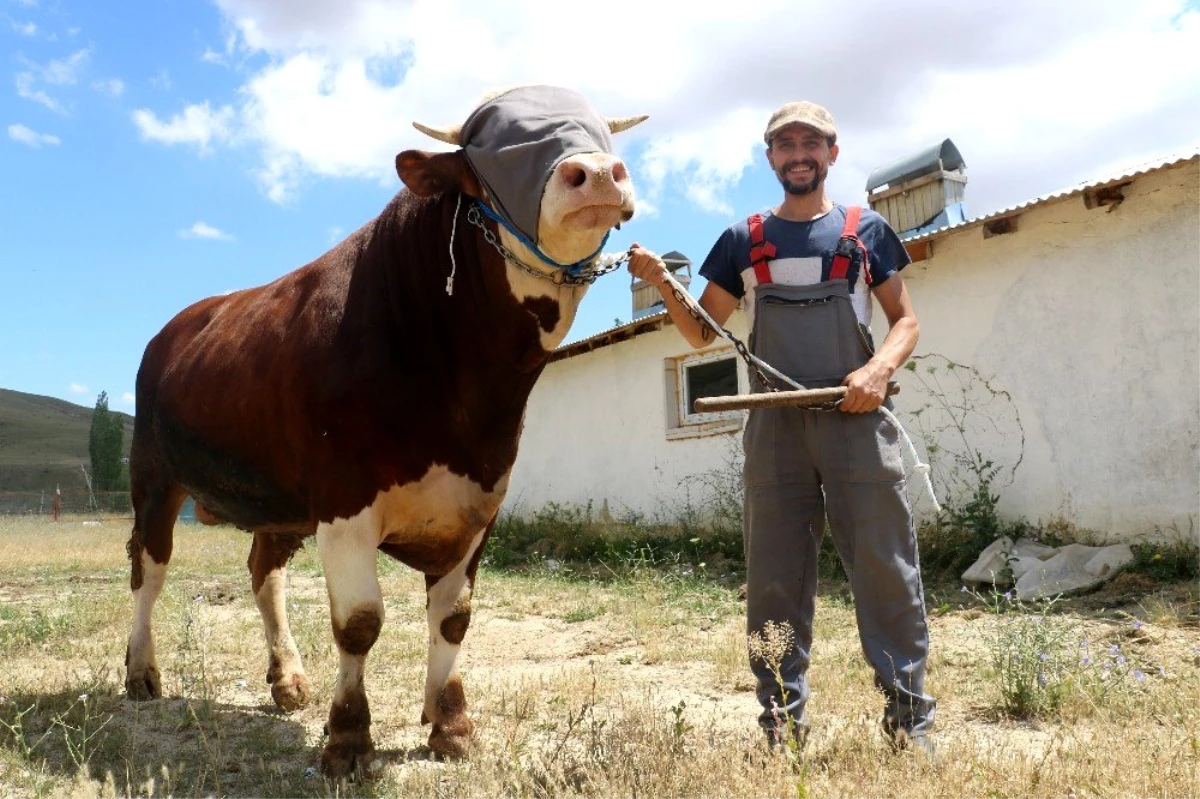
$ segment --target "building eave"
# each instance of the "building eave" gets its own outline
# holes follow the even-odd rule
[[[610,345],[661,329],[672,323],[667,311],[661,311],[609,329],[581,340],[560,346],[550,355],[549,362],[557,361]]]
[[[1180,167],[1200,159],[1200,145],[1187,154],[1178,154],[1155,160],[1139,167],[1126,170],[1117,175],[1084,183],[1037,197],[1020,204],[1008,207],[985,215],[916,235],[904,237],[900,240],[914,257],[928,248],[928,243],[940,238],[976,228],[984,228],[985,235],[997,235],[1015,230],[1015,217],[1032,209],[1082,196],[1091,208],[1093,203],[1100,205],[1108,204],[1110,198],[1104,194],[1105,190],[1121,187],[1147,175]]]

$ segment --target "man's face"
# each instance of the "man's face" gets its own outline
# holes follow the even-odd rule
[[[838,150],[837,144],[830,147],[824,135],[812,128],[801,125],[792,125],[783,129],[773,137],[767,152],[769,162],[785,190],[792,195],[801,196],[814,192],[825,181],[829,166],[836,161]]]

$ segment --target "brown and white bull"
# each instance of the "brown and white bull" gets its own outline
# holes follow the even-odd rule
[[[585,271],[610,229],[634,213],[633,188],[624,163],[612,152],[611,135],[646,118],[603,119],[575,93],[550,87],[520,87],[487,100],[457,129],[424,131],[461,148],[451,152],[403,151],[395,165],[405,186],[378,216],[320,258],[264,286],[200,301],[178,314],[148,343],[137,378],[137,411],[130,464],[135,521],[128,547],[135,614],[126,657],[128,697],[139,701],[162,695],[151,628],[151,612],[164,584],[177,514],[188,495],[195,498],[201,519],[226,521],[254,534],[248,568],[270,651],[267,677],[275,702],[286,711],[305,706],[311,692],[286,615],[285,567],[306,536],[316,535],[340,662],[321,763],[325,773],[344,775],[373,756],[363,665],[385,618],[376,569],[377,549],[426,574],[429,653],[422,722],[432,724],[428,747],[442,755],[462,755],[474,731],[455,663],[469,622],[475,570],[509,483],[528,397],[550,354],[567,333],[588,283],[568,281],[541,257]],[[505,223],[467,219],[477,199]]]

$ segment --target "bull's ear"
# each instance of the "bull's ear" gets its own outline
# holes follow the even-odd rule
[[[418,196],[431,196],[451,191],[461,191],[469,196],[480,198],[482,194],[478,181],[461,150],[443,153],[433,153],[417,150],[407,150],[398,154],[395,161],[397,173],[406,187]]]

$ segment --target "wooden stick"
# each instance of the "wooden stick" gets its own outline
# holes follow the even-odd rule
[[[699,398],[694,403],[695,413],[777,407],[809,407],[835,401],[845,396],[847,389],[843,386],[803,390],[767,392],[745,395],[730,395]],[[886,393],[891,396],[900,392],[898,383],[890,382]]]

